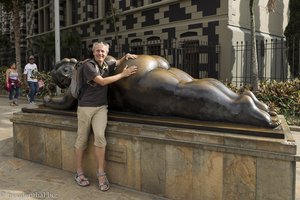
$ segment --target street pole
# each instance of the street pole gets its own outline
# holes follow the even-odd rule
[[[60,60],[60,32],[59,15],[59,0],[54,0],[54,9],[55,31],[55,62],[61,61]]]
[[[54,0],[54,13],[55,35],[55,63],[56,63],[61,60],[60,55],[60,32],[59,15],[59,0]],[[61,94],[61,89],[57,86],[56,85],[56,90],[57,94]]]

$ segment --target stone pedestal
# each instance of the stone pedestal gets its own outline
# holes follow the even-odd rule
[[[248,126],[228,124],[213,122],[200,122],[175,118],[151,118],[144,116],[137,116],[118,114],[109,114],[109,120],[106,134],[108,142],[106,160],[106,169],[110,182],[137,190],[162,196],[172,199],[196,200],[222,200],[226,199],[235,200],[288,200],[295,199],[295,192],[296,162],[298,158],[296,154],[296,146],[283,117],[281,126],[273,130]],[[14,153],[17,157],[69,171],[75,171],[74,147],[77,125],[76,113],[68,112],[62,115],[55,112],[44,113],[39,110],[27,110],[23,112],[15,113],[12,119],[14,132]],[[96,163],[93,152],[93,135],[91,135],[84,168],[88,176],[95,178]]]

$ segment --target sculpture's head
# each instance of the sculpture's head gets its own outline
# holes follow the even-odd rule
[[[72,73],[73,70],[77,62],[77,60],[73,58],[69,59],[68,58],[64,58],[64,59],[56,63],[54,69],[51,71],[52,79],[54,82],[56,84],[61,88],[63,89],[69,87],[70,83],[71,83]]]

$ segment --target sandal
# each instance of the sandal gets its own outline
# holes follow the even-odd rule
[[[83,187],[90,185],[89,180],[85,177],[83,172],[78,172],[75,174],[75,178],[74,176],[76,183],[77,181],[77,184]],[[83,178],[80,178],[81,175]]]
[[[97,176],[99,184],[98,183],[99,190],[103,191],[104,192],[108,190],[109,190],[110,186],[110,185],[105,172],[97,172]],[[99,178],[102,177],[103,177],[104,181],[100,183],[100,182]]]

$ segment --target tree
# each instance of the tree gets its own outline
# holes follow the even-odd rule
[[[4,8],[7,13],[11,12],[12,14],[13,29],[14,35],[14,42],[15,48],[16,62],[17,70],[19,74],[22,74],[21,61],[21,48],[20,44],[21,42],[20,23],[20,12],[21,8],[24,8],[25,4],[29,2],[29,0],[0,0],[0,2],[4,7]]]
[[[73,58],[80,59],[81,56],[80,56],[82,52],[81,51],[81,39],[79,34],[77,33],[79,32],[72,32],[62,31],[61,34],[61,44],[62,54],[62,58]]]
[[[258,70],[257,54],[256,43],[256,38],[255,31],[256,33],[255,26],[255,19],[254,12],[253,8],[254,0],[250,0],[249,4],[250,12],[250,20],[251,38],[251,82],[253,89],[254,92],[257,92],[259,89]],[[275,5],[275,1],[277,0],[269,0],[267,4],[267,8],[268,12],[270,12],[274,11]]]
[[[37,37],[32,40],[32,48],[34,53],[36,53],[38,52],[40,60],[40,67],[42,71],[47,71],[48,69],[49,64],[52,59],[52,61],[54,60],[55,50],[55,39],[54,32],[50,32],[52,33],[48,33],[42,36]]]
[[[55,47],[55,39],[54,32],[51,32],[46,34],[42,36],[37,37],[32,40],[32,48],[33,52],[38,52],[40,57],[42,57],[44,62],[43,65],[44,66],[43,70],[47,71],[53,68],[49,67],[50,63],[54,63]],[[60,35],[61,36],[61,40],[62,58],[73,58],[80,59],[81,51],[81,39],[78,33],[76,32],[72,32],[62,31]]]
[[[112,0],[110,0],[105,3],[108,3],[110,8],[110,12],[107,12],[106,15],[106,19],[109,20],[109,23],[113,24],[114,28],[115,38],[117,49],[118,55],[119,53],[118,57],[119,57],[121,53],[120,50],[120,46],[118,32],[117,23],[116,25],[119,15],[118,17],[118,12],[116,8],[115,9],[114,4]]]
[[[300,58],[299,54],[300,44],[300,11],[299,13],[300,5],[300,1],[298,0],[290,0],[289,8],[290,12],[289,17],[289,22],[285,30],[284,35],[286,36],[289,48],[288,51],[288,60],[291,67],[291,72],[294,77],[299,77],[300,79]]]

